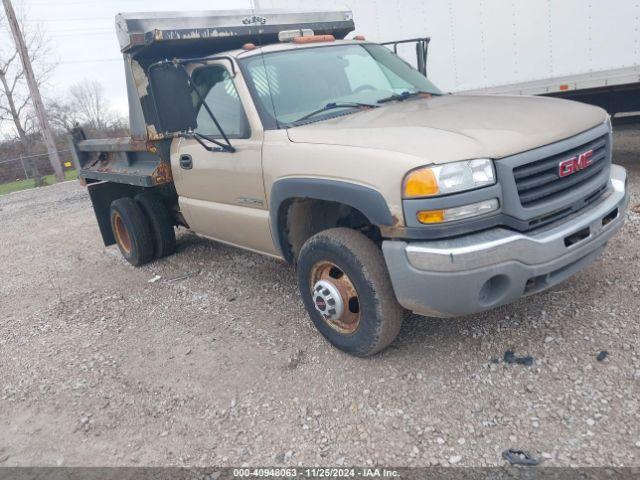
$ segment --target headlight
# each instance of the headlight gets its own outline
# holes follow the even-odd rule
[[[479,159],[452,163],[430,167],[424,167],[409,172],[404,181],[403,192],[405,198],[416,198],[450,194],[474,189],[495,184],[495,173],[492,160],[486,159]]]

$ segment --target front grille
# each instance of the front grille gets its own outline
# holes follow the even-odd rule
[[[594,140],[562,153],[514,168],[513,172],[521,205],[526,208],[539,206],[563,196],[571,190],[588,182],[605,169],[609,162],[607,147],[607,134]],[[588,150],[593,150],[592,162],[589,167],[565,177],[560,177],[558,173],[559,163],[574,157]]]
[[[529,228],[537,228],[554,222],[568,215],[585,207],[599,199],[600,199],[606,190],[606,184],[600,187],[581,202],[576,203],[570,207],[559,210],[534,219],[528,222]]]

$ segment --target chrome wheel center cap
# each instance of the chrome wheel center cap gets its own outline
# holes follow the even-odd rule
[[[340,318],[344,311],[344,307],[341,295],[336,287],[331,283],[324,280],[320,280],[314,285],[312,294],[315,307],[318,312],[322,315],[325,320],[335,320]]]

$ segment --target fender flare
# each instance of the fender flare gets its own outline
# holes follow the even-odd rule
[[[286,178],[276,181],[272,186],[269,204],[271,233],[275,245],[286,260],[291,263],[293,259],[286,245],[285,229],[284,220],[286,216],[282,208],[289,199],[314,199],[334,202],[347,205],[361,212],[375,226],[390,226],[394,224],[393,217],[383,196],[375,189],[348,182],[324,179],[300,178]]]

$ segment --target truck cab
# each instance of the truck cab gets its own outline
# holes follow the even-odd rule
[[[418,71],[386,47],[359,37],[344,39],[355,28],[351,12],[216,12],[118,15],[116,25],[123,53],[130,101],[131,139],[87,140],[81,130],[74,131],[72,144],[82,181],[87,184],[105,245],[116,243],[129,262],[137,266],[174,253],[176,226],[188,228],[205,237],[287,261],[296,266],[300,295],[315,326],[336,348],[364,357],[382,350],[397,336],[406,309],[425,316],[452,317],[481,312],[554,286],[593,262],[623,223],[627,203],[626,172],[611,160],[611,123],[604,109],[553,98],[444,94],[426,76],[426,39],[416,40]]]

